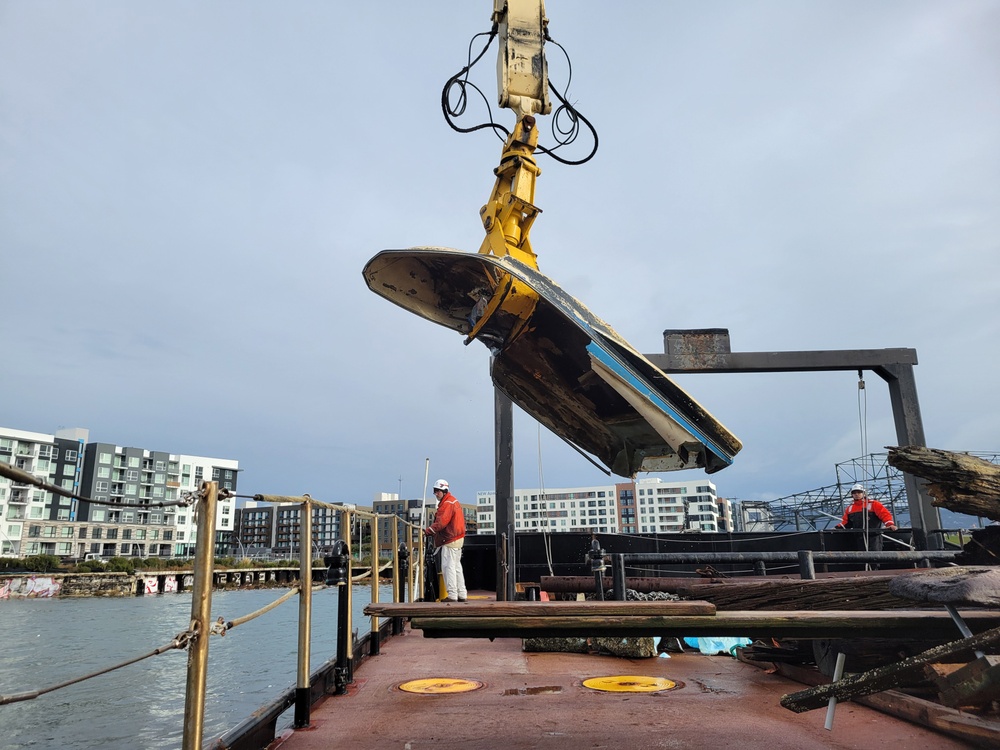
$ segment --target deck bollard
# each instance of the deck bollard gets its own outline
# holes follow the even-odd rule
[[[605,551],[601,548],[598,539],[593,539],[589,556],[591,565],[591,569],[594,574],[596,591],[598,600],[604,601],[603,571],[605,570],[604,557]]]
[[[627,597],[626,594],[626,574],[623,554],[619,553],[611,555],[612,564],[613,598],[618,601],[625,601]]]

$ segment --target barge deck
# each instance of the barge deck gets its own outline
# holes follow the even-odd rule
[[[308,728],[287,732],[270,747],[282,750],[313,750],[335,748],[473,749],[478,748],[577,750],[584,748],[757,748],[799,750],[887,746],[930,747],[943,750],[976,746],[853,702],[838,705],[832,731],[824,730],[825,710],[796,714],[779,706],[782,695],[800,690],[803,685],[772,671],[724,655],[710,656],[694,652],[675,653],[669,658],[626,658],[603,655],[522,651],[520,639],[451,638],[446,640],[427,638],[409,628],[382,643],[378,655],[368,658],[356,673],[346,695],[329,697],[313,707]],[[610,676],[637,676],[672,680],[677,686],[661,692],[598,692],[582,685],[585,679]],[[482,684],[478,690],[427,695],[403,692],[398,686],[411,680],[467,680]]]

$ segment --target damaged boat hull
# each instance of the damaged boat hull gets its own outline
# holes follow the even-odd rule
[[[420,247],[380,252],[367,263],[362,274],[371,290],[405,309],[459,333],[480,339],[493,352],[492,381],[517,405],[564,440],[601,460],[615,475],[632,476],[641,471],[669,471],[700,468],[710,473],[729,466],[742,444],[704,408],[620,337],[612,328],[540,272],[512,258],[467,253],[445,248]],[[525,321],[503,311],[510,306],[510,295],[537,296],[525,306],[533,311]],[[488,318],[482,314],[487,302],[502,293],[509,296]]]

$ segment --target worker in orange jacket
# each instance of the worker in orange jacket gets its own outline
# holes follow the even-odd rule
[[[433,491],[438,503],[434,523],[424,530],[425,535],[434,536],[434,543],[440,552],[441,566],[447,592],[446,601],[456,601],[463,602],[467,600],[467,592],[461,560],[465,534],[465,521],[463,511],[457,499],[450,493],[448,481],[442,479],[435,482]]]
[[[873,551],[881,551],[883,547],[881,534],[880,530],[883,524],[889,531],[895,531],[897,527],[889,510],[879,502],[868,498],[865,488],[860,484],[855,484],[851,491],[852,502],[846,510],[840,523],[835,526],[836,529],[850,529],[866,531],[861,537],[865,543],[863,548]]]

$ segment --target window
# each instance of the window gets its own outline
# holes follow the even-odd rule
[[[67,555],[71,554],[72,550],[72,544],[70,543],[62,542],[57,545],[58,553],[60,555]]]
[[[78,458],[78,451],[74,450],[66,450],[65,455],[65,460],[68,462],[76,462]]]
[[[32,506],[29,510],[29,518],[34,519],[41,519],[43,514],[43,508],[40,506]]]
[[[166,469],[166,465],[164,461],[155,461],[155,471],[160,472],[164,472]]]
[[[118,529],[114,528],[109,528],[111,529],[107,529],[107,533],[106,538],[111,539],[117,539],[118,535]]]
[[[186,524],[187,521],[186,516],[181,515],[180,517],[179,515],[177,521],[178,525],[182,525]]]
[[[70,478],[71,479],[64,479],[62,482],[62,488],[69,490],[73,490],[74,486],[74,480]]]
[[[177,539],[180,541],[184,540],[185,531],[178,531],[177,534]]]
[[[12,524],[7,526],[7,536],[11,538],[19,538],[21,534],[22,527],[18,524]]]
[[[60,528],[60,533],[62,537],[73,537],[74,532],[73,528],[69,526],[65,526]]]
[[[91,512],[91,519],[95,522],[103,522],[106,518],[106,514],[107,512],[105,508],[94,508]]]
[[[93,529],[92,538],[95,539],[100,539],[102,535],[102,529],[98,527]]]
[[[112,454],[103,452],[99,454],[99,463],[106,464],[112,464]]]
[[[57,512],[57,520],[69,520],[70,512],[68,508],[59,508]]]
[[[125,490],[125,494],[129,495],[134,496],[138,494],[138,488],[136,484],[127,484]]]
[[[212,481],[216,481],[220,479],[220,469],[218,468],[213,468],[212,471]]]
[[[109,488],[109,483],[105,481],[97,481],[95,484],[95,492],[107,492]]]
[[[173,538],[173,532],[170,530],[164,530],[163,537],[164,541],[171,541]]]
[[[132,530],[127,528],[122,530],[122,539],[127,540],[131,539],[132,537]]]
[[[140,458],[137,456],[132,456],[128,458],[127,464],[129,468],[136,469],[140,468]]]
[[[126,481],[137,482],[139,478],[139,474],[138,470],[132,469],[126,470]]]

